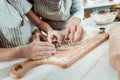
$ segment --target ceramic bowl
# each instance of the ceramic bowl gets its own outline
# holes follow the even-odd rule
[[[98,24],[107,24],[112,23],[115,19],[117,15],[118,12],[107,12],[102,14],[100,13],[91,13],[91,16],[95,23]]]

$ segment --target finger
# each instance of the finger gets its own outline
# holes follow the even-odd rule
[[[84,28],[82,26],[82,34],[80,40],[82,40],[86,34],[86,32]]]
[[[80,40],[82,34],[82,30],[80,29],[82,29],[80,25],[81,24],[77,24],[77,27],[74,38],[74,42],[76,42]]]
[[[69,37],[70,31],[69,25],[68,27],[67,25],[66,30],[65,39]]]
[[[49,57],[45,56],[36,56],[31,59],[33,60],[41,60]]]
[[[72,44],[74,41],[74,36],[76,28],[76,25],[75,25],[71,27],[70,32],[70,33],[69,37]]]
[[[39,46],[43,47],[42,46],[52,47],[56,47],[54,45],[48,42],[45,42],[35,41],[35,39],[34,38],[34,42],[30,43],[35,46],[33,47],[41,47]]]
[[[33,39],[33,42],[36,42],[36,39]]]
[[[40,57],[38,56],[44,57],[42,56],[46,57],[44,56],[49,57],[53,55],[53,52],[49,51],[50,52],[46,51],[48,52],[43,52],[39,54],[36,54],[35,58],[36,57]]]
[[[80,35],[77,41],[79,41],[83,39],[86,33],[83,27],[81,27],[81,37]]]
[[[82,26],[79,24],[81,23],[77,24],[77,31],[76,29],[77,32],[82,34]]]
[[[56,53],[56,48],[55,50],[45,51],[40,51],[40,50],[35,53],[34,55],[37,56],[41,56],[48,55],[52,55]]]
[[[70,33],[69,36],[69,38],[72,44],[74,41],[74,37],[75,33]]]
[[[53,35],[49,35],[48,33],[48,42],[51,43],[52,43]]]
[[[40,37],[40,39],[44,40],[42,41],[47,41],[47,37],[45,35],[41,34]]]
[[[80,41],[79,40],[81,35],[77,32],[75,32],[74,38],[74,42]]]
[[[35,36],[33,34],[30,40],[31,44],[34,40]]]
[[[43,46],[39,46],[36,48],[40,51],[49,51],[56,50],[56,48],[55,47]]]
[[[35,33],[35,37],[36,41],[40,41],[40,33]]]
[[[52,55],[56,53],[56,50],[52,50],[54,51],[43,51],[36,53],[36,56],[48,56]]]
[[[40,46],[45,46],[52,47],[56,47],[52,44],[47,42],[37,42],[37,45]]]
[[[57,37],[57,40],[59,44],[60,46],[62,42],[62,37],[59,35],[55,36]]]

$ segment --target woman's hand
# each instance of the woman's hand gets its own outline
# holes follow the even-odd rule
[[[22,54],[20,55],[24,58],[26,58],[34,60],[42,59],[47,58],[56,53],[56,51],[55,46],[47,42],[33,41],[35,42],[33,42],[29,44],[24,46],[20,46],[16,48],[17,52],[20,54]]]
[[[48,42],[53,43],[51,42],[56,41],[61,45],[62,42],[65,36],[62,32],[55,30],[51,30],[53,31],[48,31]]]
[[[67,24],[66,29],[66,34],[65,38],[69,38],[72,44],[73,43],[79,41],[83,38],[85,34],[85,30],[83,28],[80,24],[80,19],[78,18],[75,18],[71,19],[71,21]]]

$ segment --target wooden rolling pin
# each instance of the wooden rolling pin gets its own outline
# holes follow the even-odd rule
[[[110,39],[110,44],[109,42],[110,52],[110,63],[112,66],[112,67],[118,71],[119,78],[120,78],[120,24],[112,27],[111,28],[109,33]],[[119,80],[120,80],[120,79],[119,79]]]
[[[116,70],[120,70],[120,26],[115,26],[111,27],[109,34],[110,40],[109,47],[110,45],[110,62],[114,69],[115,67]]]
[[[84,43],[83,44],[81,40],[82,45],[81,43],[80,46],[72,49],[68,50],[57,51],[55,55],[52,56],[47,59],[39,60],[35,61],[29,60],[25,62],[19,63],[14,65],[11,70],[10,73],[11,76],[18,79],[18,78],[22,78],[25,74],[26,73],[31,69],[36,66],[43,64],[51,64],[59,66],[64,68],[68,67],[78,60],[89,52],[96,47],[106,40],[108,39],[108,33],[105,33],[101,28],[101,31],[95,35],[87,39],[88,40],[84,42],[86,43]]]

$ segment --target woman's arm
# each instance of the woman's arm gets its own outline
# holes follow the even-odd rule
[[[44,32],[48,33],[48,31],[52,31],[53,30],[50,26],[50,25],[43,21],[38,18],[40,17],[37,17],[35,13],[31,10],[25,15],[31,20],[31,21],[43,31],[46,31]]]
[[[85,33],[84,29],[82,29],[81,22],[82,19],[83,21],[84,14],[84,10],[82,2],[82,0],[72,0],[71,14],[71,16],[67,25],[66,26],[66,36],[64,36],[70,38],[71,43],[73,43],[81,40],[84,33]]]
[[[84,16],[84,9],[82,0],[72,0],[71,15],[71,16],[70,20],[74,18],[78,18],[79,20],[83,20]]]

